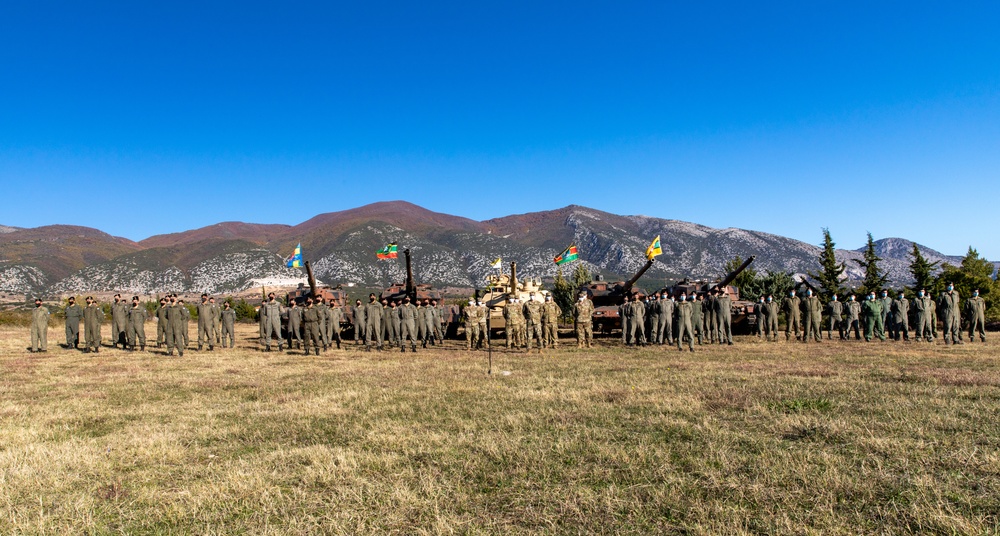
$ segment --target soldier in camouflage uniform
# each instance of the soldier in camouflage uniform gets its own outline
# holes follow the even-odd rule
[[[523,304],[522,313],[526,323],[526,343],[529,350],[532,348],[533,341],[536,341],[540,350],[544,345],[542,335],[542,303],[535,300],[535,293],[531,291],[529,299]]]
[[[66,348],[78,348],[80,324],[83,317],[83,308],[76,304],[75,297],[71,296],[68,299],[68,305],[64,310],[66,338]]]
[[[807,289],[806,293],[806,297],[803,304],[805,309],[805,327],[804,331],[803,342],[808,343],[811,336],[817,342],[821,342],[821,323],[822,305],[818,297],[814,296],[811,289]]]
[[[972,296],[966,302],[966,314],[969,324],[969,332],[970,342],[974,342],[975,334],[978,332],[982,342],[986,342],[985,335],[985,310],[986,308],[984,299],[979,294],[979,290],[974,288]]]
[[[101,324],[104,319],[104,313],[102,309],[92,297],[88,296],[86,299],[86,306],[84,309],[84,335],[86,352],[99,352],[101,341]]]
[[[236,313],[231,307],[230,302],[224,302],[220,316],[221,320],[221,344],[223,348],[227,347],[232,348],[234,347],[235,332],[235,323]]]
[[[517,347],[517,329],[515,317],[515,311],[518,307],[516,298],[511,297],[504,306],[503,311],[503,315],[505,322],[505,342],[506,348],[510,349],[512,346]]]
[[[573,312],[578,348],[584,348],[582,347],[592,348],[593,333],[592,324],[592,317],[594,310],[592,302],[588,298],[586,293],[580,293],[578,301],[573,305]]]
[[[490,326],[489,319],[491,312],[489,307],[480,300],[477,300],[476,307],[477,308],[476,317],[478,321],[479,336],[479,340],[474,342],[474,347],[478,348],[481,347],[489,348],[491,344],[490,337]]]
[[[47,334],[49,313],[48,309],[43,306],[41,298],[35,298],[35,308],[32,312],[32,319],[30,329],[31,347],[30,352],[47,352]]]
[[[462,309],[462,315],[465,328],[466,340],[467,344],[466,349],[471,351],[475,346],[475,341],[478,341],[479,335],[479,328],[477,316],[478,311],[474,300],[470,299],[467,306]]]
[[[946,291],[942,293],[938,301],[938,304],[942,311],[942,315],[944,326],[944,343],[964,344],[960,337],[961,326],[960,309],[960,297],[958,292],[954,290],[954,284],[948,283]]]
[[[562,313],[561,309],[557,303],[553,300],[551,295],[546,295],[544,304],[542,305],[541,316],[543,336],[543,345],[551,349],[558,349],[558,320]]]

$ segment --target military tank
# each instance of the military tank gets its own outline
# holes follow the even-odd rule
[[[516,262],[510,262],[510,274],[491,274],[487,276],[485,289],[479,297],[489,311],[488,323],[491,333],[501,332],[506,329],[506,322],[503,316],[504,308],[512,297],[517,297],[521,304],[531,299],[544,303],[545,297],[551,292],[541,289],[541,279],[527,278],[521,281],[518,280]]]
[[[619,309],[630,295],[637,292],[642,299],[645,295],[643,290],[634,286],[638,280],[653,264],[653,260],[649,260],[627,281],[608,282],[600,278],[580,286],[577,292],[586,292],[594,304],[593,323],[593,329],[595,333],[610,334],[614,330],[622,330],[622,323]]]
[[[290,305],[293,301],[300,306],[305,306],[307,298],[323,298],[330,307],[340,307],[343,312],[341,323],[342,330],[353,325],[353,313],[351,307],[346,307],[349,303],[349,297],[346,291],[339,285],[335,287],[326,286],[318,287],[309,261],[305,261],[304,265],[306,269],[308,285],[301,283],[286,295],[286,304]],[[287,321],[287,315],[282,315],[282,326],[284,331]]]
[[[429,284],[416,284],[413,275],[411,254],[408,248],[404,250],[406,270],[406,280],[401,283],[393,283],[380,293],[380,300],[395,301],[402,303],[405,297],[409,297],[413,303],[429,300],[436,300],[441,311],[442,321],[446,338],[456,338],[460,320],[460,309],[458,305],[445,303],[441,292]]]

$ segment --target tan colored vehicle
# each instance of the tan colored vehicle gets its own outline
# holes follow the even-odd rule
[[[488,325],[491,332],[503,331],[506,327],[506,322],[503,316],[503,310],[512,297],[517,297],[520,303],[524,303],[531,299],[540,302],[544,302],[545,296],[551,293],[547,290],[541,289],[541,279],[528,278],[518,282],[516,271],[516,262],[510,262],[511,270],[509,274],[490,274],[486,279],[486,287],[480,298],[489,310]],[[531,293],[535,293],[532,299]]]

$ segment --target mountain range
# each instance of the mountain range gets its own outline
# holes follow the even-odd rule
[[[735,257],[758,256],[752,267],[761,272],[782,270],[797,274],[818,270],[818,246],[768,233],[734,228],[718,229],[687,222],[636,215],[622,216],[574,205],[554,210],[516,215],[482,221],[434,212],[404,201],[390,201],[318,215],[298,225],[225,222],[193,230],[155,236],[136,242],[87,227],[56,225],[25,229],[0,225],[0,292],[50,295],[107,290],[147,294],[170,291],[220,293],[241,291],[254,286],[293,285],[303,280],[303,270],[284,267],[284,259],[299,242],[317,277],[327,284],[351,284],[375,288],[403,280],[406,270],[402,260],[376,261],[375,251],[391,241],[411,250],[416,281],[444,287],[481,287],[496,257],[517,262],[519,277],[548,278],[557,272],[551,259],[569,244],[577,244],[582,265],[610,280],[630,278],[645,262],[645,250],[652,238],[659,234],[663,251],[638,284],[649,289],[684,277],[714,279],[723,276],[725,262]],[[910,283],[909,266],[913,242],[899,237],[876,241],[876,249],[894,286]],[[861,259],[861,250],[837,250],[837,259],[846,262],[848,279],[859,280],[863,274],[853,259]],[[951,256],[917,245],[927,260],[958,264],[962,257]]]

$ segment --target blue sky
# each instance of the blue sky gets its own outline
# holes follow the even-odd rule
[[[480,220],[577,204],[621,214],[639,214],[770,232],[818,244],[825,226],[840,247],[862,247],[868,230],[877,238],[903,236],[949,254],[963,254],[970,245],[992,260],[1000,260],[993,204],[1000,195],[1000,4],[984,2],[942,3],[748,2],[376,2],[24,3],[5,6],[0,26],[0,182],[8,199],[0,224],[28,227],[57,223],[84,225],[134,239],[232,220],[296,224],[316,214],[401,198],[434,210]]]

